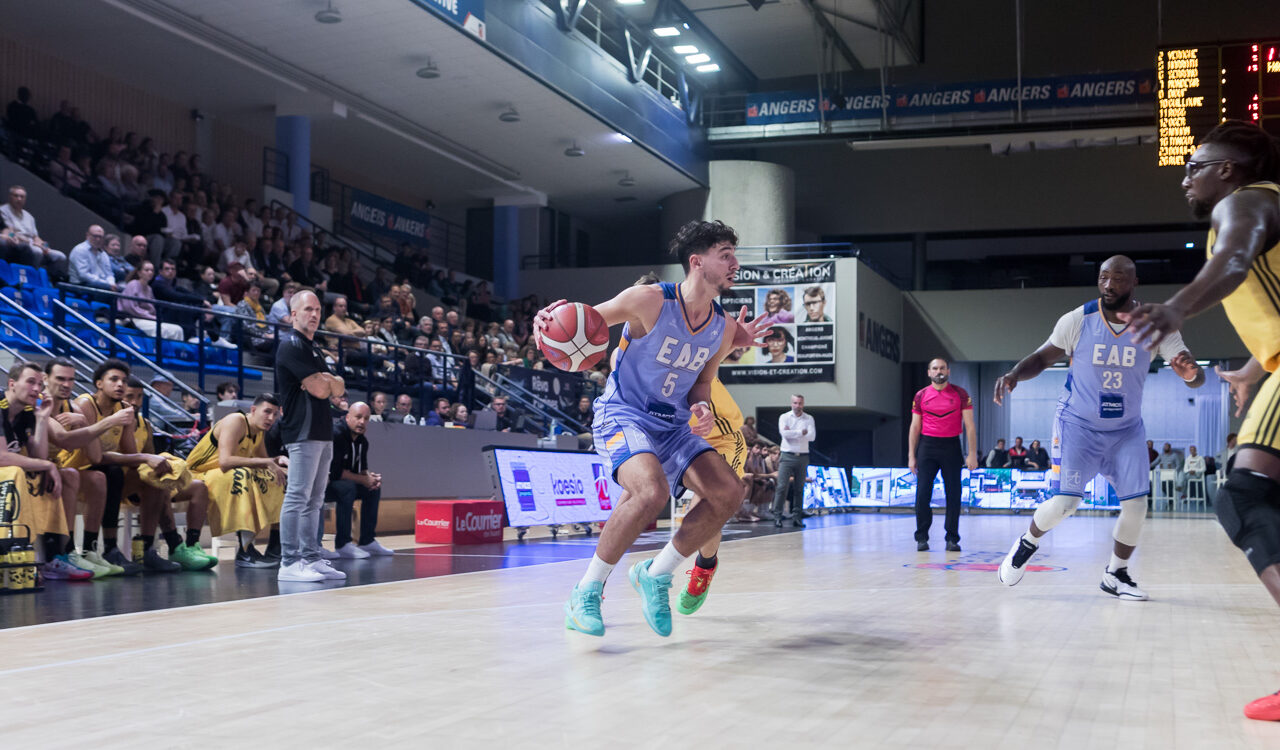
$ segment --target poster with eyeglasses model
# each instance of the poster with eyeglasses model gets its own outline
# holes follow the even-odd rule
[[[736,351],[722,363],[719,372],[724,383],[834,382],[835,340],[835,263],[830,261],[823,262],[744,265],[739,270],[734,287],[720,298],[727,315],[736,315],[743,306],[751,317],[763,315],[768,326],[760,345]]]

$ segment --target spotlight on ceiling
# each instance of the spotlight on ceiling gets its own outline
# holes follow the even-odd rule
[[[339,23],[343,20],[339,11],[333,8],[331,0],[326,8],[316,13],[314,17],[316,21],[325,24],[334,24]]]
[[[634,187],[637,183],[636,179],[631,176],[628,171],[618,182],[618,185],[625,188],[629,188]]]
[[[697,46],[685,44],[687,45],[676,45],[672,47],[672,51],[677,54],[684,55],[697,54],[699,51]]]
[[[568,157],[581,157],[585,156],[585,151],[577,145],[575,140],[572,146],[568,148],[564,151],[564,155]]]
[[[661,37],[671,37],[680,35],[680,30],[674,27],[668,26],[663,27],[659,27],[652,29],[652,33],[656,36]]]
[[[521,118],[517,110],[511,104],[506,109],[500,113],[498,117],[500,121],[510,123],[519,122]]]
[[[435,79],[440,77],[439,69],[433,61],[428,60],[425,66],[417,69],[416,73],[417,77],[424,79]]]

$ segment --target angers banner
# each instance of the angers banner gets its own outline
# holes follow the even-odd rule
[[[835,382],[835,261],[822,262],[746,265],[739,269],[734,287],[719,299],[727,315],[736,317],[740,308],[746,306],[750,319],[764,314],[770,327],[761,345],[735,351],[720,365],[719,376],[724,383]]]

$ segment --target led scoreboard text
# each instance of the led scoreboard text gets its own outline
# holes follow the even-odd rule
[[[1231,118],[1256,123],[1273,134],[1280,135],[1280,41],[1216,44],[1160,49],[1157,54],[1159,166],[1182,166],[1193,152],[1199,139],[1220,122]]]

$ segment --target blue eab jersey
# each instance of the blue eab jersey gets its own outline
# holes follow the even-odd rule
[[[657,321],[644,336],[632,339],[629,323],[625,325],[615,367],[608,380],[605,391],[594,403],[597,421],[614,407],[629,407],[633,416],[655,429],[669,429],[689,423],[688,394],[703,369],[717,354],[722,344],[727,322],[722,307],[713,300],[710,310],[687,310],[678,285],[662,282],[663,304]]]
[[[1061,317],[1048,342],[1067,352],[1071,359],[1068,377],[1058,403],[1059,416],[1063,419],[1100,432],[1126,429],[1140,423],[1144,383],[1153,356],[1132,336],[1130,326],[1114,327],[1101,312],[1099,300],[1093,300]],[[1159,351],[1167,362],[1186,349],[1179,332],[1175,332],[1160,342]]]

